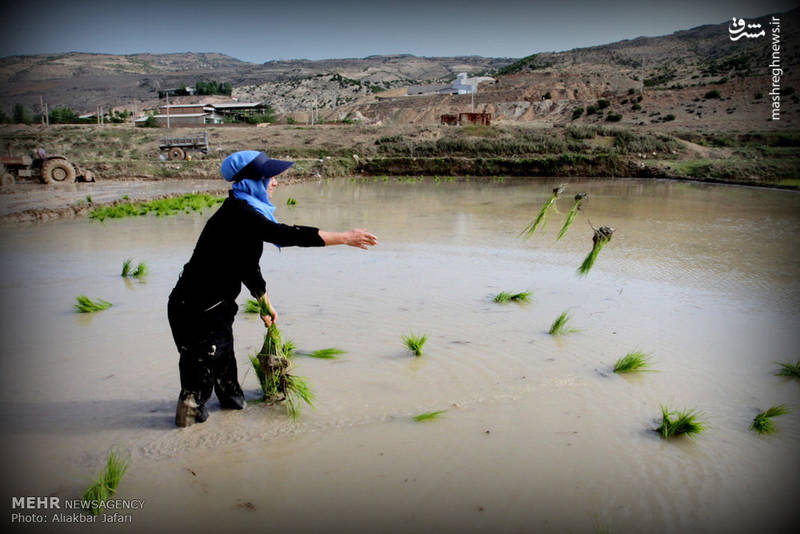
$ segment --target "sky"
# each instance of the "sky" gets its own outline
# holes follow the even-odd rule
[[[790,10],[800,2],[769,0],[709,0],[649,2],[645,0],[542,0],[425,0],[341,0],[284,2],[247,0],[159,0],[28,0],[0,3],[0,56],[57,53],[74,51],[113,54],[190,52],[218,52],[255,63],[283,59],[322,59],[405,53],[421,56],[478,55],[488,57],[522,57],[538,52],[559,51],[645,36],[657,36],[705,24],[719,24],[735,17],[746,18]]]

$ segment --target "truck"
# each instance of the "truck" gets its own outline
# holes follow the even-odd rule
[[[195,135],[180,137],[164,137],[159,140],[159,148],[162,154],[166,151],[166,157],[170,160],[182,160],[186,159],[188,150],[192,150],[207,154],[209,149],[207,132],[203,132]]]
[[[40,148],[33,151],[32,156],[0,156],[0,185],[12,185],[19,177],[36,177],[43,183],[47,184],[54,183],[95,182],[96,178],[93,172],[72,163],[63,155],[49,154]]]

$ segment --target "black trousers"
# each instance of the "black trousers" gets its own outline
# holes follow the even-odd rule
[[[233,322],[237,309],[236,302],[223,301],[210,309],[202,310],[193,308],[180,294],[172,293],[168,305],[168,318],[174,339],[180,355],[179,364],[181,387],[180,400],[186,399],[190,393],[200,405],[205,405],[214,390],[222,408],[241,408],[244,400],[243,392],[238,382],[238,375],[233,343]]]

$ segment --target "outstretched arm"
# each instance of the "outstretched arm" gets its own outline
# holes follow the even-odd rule
[[[330,232],[319,230],[319,236],[324,242],[326,246],[344,244],[350,246],[361,248],[366,250],[370,246],[375,246],[378,242],[377,237],[364,229],[354,229],[347,232]]]

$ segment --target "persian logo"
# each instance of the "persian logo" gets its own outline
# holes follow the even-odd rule
[[[751,39],[766,36],[765,32],[758,23],[752,24],[747,24],[744,19],[733,17],[728,29],[730,38],[733,41],[738,41],[741,37],[746,37]],[[747,31],[744,30],[753,30],[753,34]],[[755,31],[761,29],[759,33]]]

